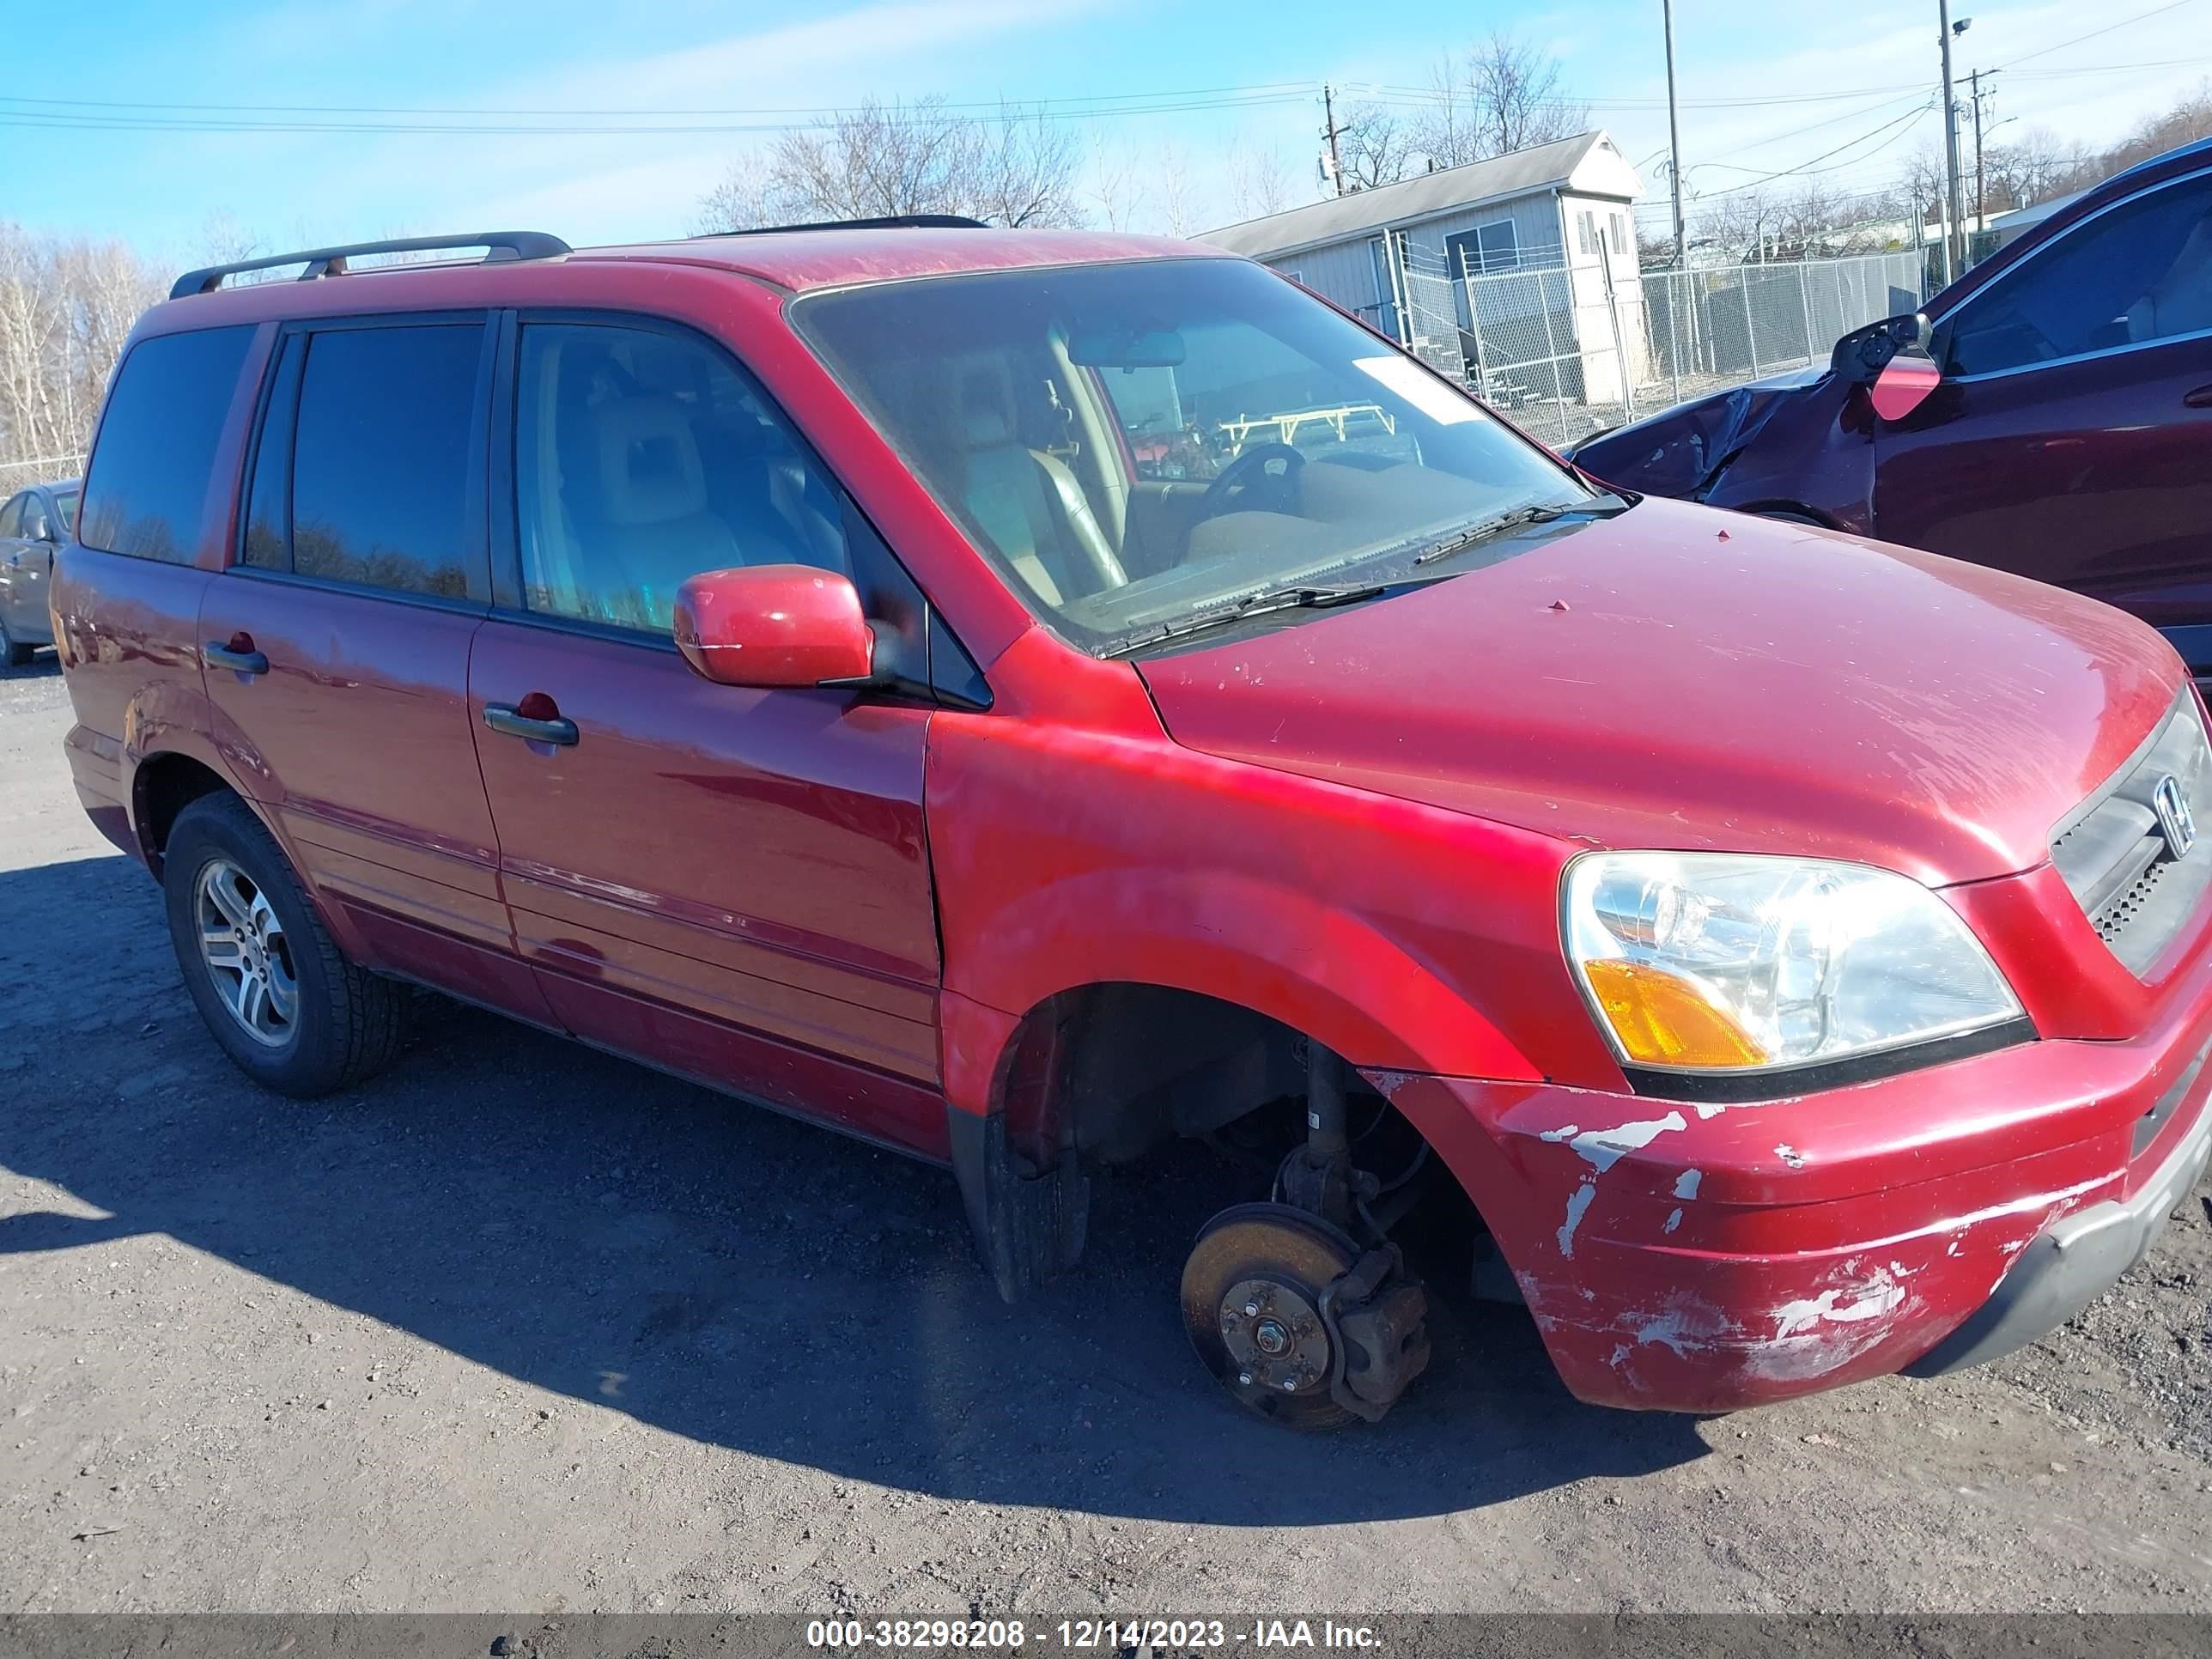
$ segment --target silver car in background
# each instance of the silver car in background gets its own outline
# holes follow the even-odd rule
[[[48,607],[49,586],[56,550],[72,531],[82,481],[72,479],[33,485],[10,496],[0,508],[0,666],[12,667],[27,665],[38,647],[52,643]]]

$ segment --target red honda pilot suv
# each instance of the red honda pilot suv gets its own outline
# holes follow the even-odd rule
[[[411,981],[951,1167],[988,1270],[1012,1298],[1076,1262],[1095,1174],[1178,1137],[1208,1136],[1255,1172],[1194,1244],[1180,1302],[1200,1356],[1245,1406],[1302,1428],[1380,1417],[1427,1362],[1426,1292],[1400,1246],[1413,1212],[1466,1220],[1476,1288],[1525,1301],[1568,1388],[1609,1406],[1719,1411],[1900,1370],[1932,1375],[2002,1353],[2063,1322],[2139,1259],[2212,1152],[2212,854],[2191,817],[2212,782],[2204,711],[2175,653],[2140,621],[2027,580],[1839,534],[1602,491],[1399,349],[1263,267],[1180,242],[928,221],[834,226],[585,252],[521,233],[295,254],[303,280],[234,283],[245,267],[191,273],[138,326],[118,369],[51,604],[76,720],[66,750],[90,817],[160,880],[185,983],[219,1045],[258,1084],[301,1096],[355,1084],[393,1055]],[[483,258],[374,270],[348,262],[436,246]]]

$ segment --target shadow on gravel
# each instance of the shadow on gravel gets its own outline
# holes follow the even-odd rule
[[[701,1441],[935,1496],[1213,1524],[1306,1525],[1462,1511],[1593,1475],[1636,1475],[1705,1455],[1693,1420],[1583,1408],[1562,1391],[1524,1313],[1448,1296],[1437,1315],[1432,1370],[1382,1427],[1304,1441],[1238,1413],[1190,1355],[1175,1305],[1182,1258],[1198,1224],[1237,1194],[1200,1148],[1104,1182],[1085,1267],[1029,1306],[1000,1305],[972,1255],[949,1176],[519,1027],[426,998],[422,1032],[396,1068],[362,1090],[311,1105],[283,1101],[247,1085],[209,1042],[176,981],[152,885],[127,860],[111,857],[0,873],[0,982],[38,989],[0,1002],[0,1166],[56,1183],[112,1220],[41,1212],[0,1217],[0,1252],[58,1251],[155,1232],[505,1373]],[[40,944],[65,925],[70,945],[61,983]]]

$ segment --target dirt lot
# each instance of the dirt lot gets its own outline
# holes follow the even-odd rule
[[[1173,1303],[1182,1254],[1209,1196],[1180,1163],[1109,1188],[1086,1272],[1031,1310],[1001,1308],[973,1262],[946,1176],[482,1016],[441,1011],[394,1072],[355,1094],[304,1108],[256,1091],[221,1060],[180,992],[150,883],[91,835],[74,804],[58,748],[69,718],[61,680],[47,660],[0,678],[0,1609],[1146,1613],[1493,1609],[2212,1609],[2212,1224],[2193,1202],[2145,1267],[2078,1326],[1994,1369],[1931,1384],[1898,1380],[1721,1420],[1633,1416],[1582,1408],[1559,1389],[1523,1314],[1451,1299],[1440,1315],[1436,1368],[1382,1429],[1306,1442],[1239,1417],[1188,1355]]]

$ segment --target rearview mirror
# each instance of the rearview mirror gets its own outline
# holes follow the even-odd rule
[[[767,689],[866,684],[872,673],[874,640],[853,582],[842,574],[793,563],[717,570],[694,575],[679,586],[672,628],[676,644],[690,666],[704,678],[725,684]]]
[[[1079,366],[1127,368],[1172,368],[1185,362],[1188,349],[1181,335],[1170,330],[1092,329],[1074,331],[1068,337],[1067,349],[1070,362]]]

